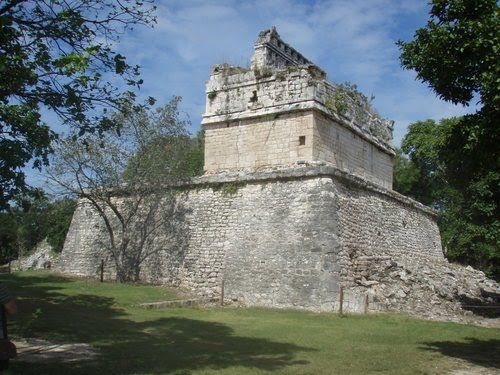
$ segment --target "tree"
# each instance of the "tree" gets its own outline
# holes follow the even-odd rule
[[[413,168],[416,177],[411,185],[408,194],[424,204],[432,206],[437,209],[440,209],[442,202],[440,198],[443,190],[447,189],[448,184],[447,177],[447,166],[442,159],[442,154],[444,146],[453,128],[460,122],[461,118],[452,118],[450,119],[442,119],[438,124],[433,120],[419,121],[409,125],[408,132],[402,140],[401,148],[404,153],[409,156],[409,162]]]
[[[9,211],[10,216],[17,224],[17,232],[16,239],[20,257],[24,256],[34,249],[38,243],[44,239],[46,235],[47,226],[46,215],[49,205],[49,198],[41,189],[30,189],[29,191],[16,197],[14,206]]]
[[[62,251],[67,233],[76,207],[76,200],[69,198],[62,198],[51,203],[48,208],[46,215],[46,235],[47,243],[52,247],[53,251],[58,253]]]
[[[76,142],[72,138],[61,140],[57,148],[54,165],[48,170],[52,180],[68,192],[84,200],[101,217],[107,238],[102,245],[113,261],[118,281],[139,281],[141,268],[144,261],[165,248],[165,244],[183,233],[180,225],[183,209],[176,201],[176,191],[173,184],[183,177],[186,157],[191,140],[186,130],[187,121],[182,119],[177,108],[180,98],[177,97],[164,106],[155,110],[132,108],[123,114],[117,114],[113,120],[120,122],[120,135],[115,132],[109,132],[102,137],[90,134],[85,137],[86,145]]]
[[[455,124],[445,129],[439,129],[431,124],[430,129],[441,135],[439,144],[431,142],[431,134],[426,130],[419,128],[429,138],[419,144],[414,131],[406,144],[414,144],[417,151],[433,143],[436,155],[427,154],[431,160],[439,162],[438,176],[444,181],[449,189],[448,198],[453,197],[453,203],[442,204],[447,210],[447,222],[451,224],[449,233],[451,253],[460,254],[457,259],[483,268],[500,278],[499,251],[498,240],[500,232],[498,203],[500,199],[500,156],[499,152],[500,132],[497,121],[500,116],[500,95],[498,83],[500,75],[500,62],[497,57],[500,46],[500,8],[495,0],[432,0],[430,18],[426,27],[416,31],[415,40],[408,42],[398,41],[401,52],[400,60],[404,68],[416,70],[418,78],[427,83],[442,99],[467,106],[474,100],[478,100],[478,110],[473,114],[465,116]],[[429,175],[432,180],[436,175]]]
[[[17,258],[18,253],[17,240],[17,227],[16,223],[9,214],[4,212],[0,212],[0,265],[5,264]]]
[[[68,230],[76,204],[73,199],[67,198],[56,200],[40,189],[30,189],[23,194],[15,197],[14,202],[7,212],[0,212],[0,264],[25,256],[31,252],[45,238],[54,251],[61,252],[66,234]]]
[[[462,118],[460,126],[456,126],[447,138],[444,146],[448,151],[447,161],[451,175],[447,176],[450,183],[464,188],[494,171],[498,176],[500,155],[498,145],[500,138],[498,123],[500,116],[500,89],[498,82],[500,75],[500,62],[498,58],[500,47],[500,9],[496,0],[433,0],[427,27],[416,31],[416,40],[406,43],[399,40],[398,44],[402,52],[400,59],[404,68],[416,70],[418,78],[427,83],[442,99],[467,106],[478,96],[480,107],[476,113]]]
[[[427,83],[444,100],[467,105],[474,99],[474,94],[479,94],[479,101],[486,107],[493,107],[499,103],[498,90],[498,80],[500,69],[500,63],[498,59],[498,50],[500,42],[500,9],[496,0],[432,0],[431,4],[430,19],[425,27],[416,31],[414,40],[408,43],[399,40],[398,45],[402,51],[400,59],[404,68],[416,70],[418,78]]]
[[[185,167],[183,167],[185,177],[192,177],[197,176],[203,174],[204,170],[204,158],[205,134],[203,129],[197,132],[196,138],[191,138],[188,146],[189,150],[186,157],[185,163]]]
[[[420,171],[412,161],[405,155],[401,149],[396,148],[396,153],[393,162],[393,190],[407,196],[410,196],[416,199],[421,194],[417,190],[419,187],[418,183]],[[419,199],[417,200],[421,201],[423,200]]]
[[[125,85],[136,87],[142,83],[138,76],[138,67],[129,65],[123,56],[113,50],[113,43],[117,41],[119,33],[124,29],[129,29],[138,24],[151,24],[154,20],[151,0],[78,0],[72,1],[50,0],[7,0],[0,2],[0,208],[6,208],[10,199],[24,190],[26,186],[23,169],[31,160],[33,167],[39,169],[48,163],[48,155],[52,152],[51,143],[58,135],[41,120],[41,110],[48,110],[59,116],[63,123],[78,128],[74,136],[80,136],[87,132],[101,133],[115,125],[106,112],[110,108],[119,109],[133,96],[117,89],[109,82],[117,77],[123,78]]]

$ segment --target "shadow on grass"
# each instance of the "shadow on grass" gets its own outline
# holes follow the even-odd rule
[[[50,285],[45,285],[36,278],[22,277],[22,284],[12,287],[19,296],[20,316],[11,321],[11,334],[22,337],[35,337],[61,343],[90,343],[98,348],[98,355],[82,361],[68,363],[46,362],[34,364],[25,362],[19,357],[11,366],[12,373],[21,374],[164,374],[173,373],[186,374],[193,370],[204,369],[216,370],[231,367],[241,367],[271,371],[293,365],[308,364],[295,358],[298,352],[314,350],[293,344],[273,341],[263,338],[236,336],[230,326],[215,322],[178,317],[167,317],[139,322],[128,319],[124,311],[116,307],[113,298],[91,295],[81,295],[67,296],[57,292],[58,287]]]
[[[480,340],[473,338],[466,338],[467,341],[463,342],[453,342],[449,341],[435,342],[428,342],[423,349],[426,350],[438,352],[446,356],[465,360],[473,364],[491,368],[500,369],[500,340],[495,339],[485,340]]]

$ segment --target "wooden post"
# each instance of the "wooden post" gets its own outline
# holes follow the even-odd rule
[[[368,312],[369,301],[369,297],[367,293],[365,296],[364,307],[364,314],[367,314]]]
[[[340,290],[340,297],[339,314],[342,315],[343,313],[343,308],[344,292],[343,287],[341,287]]]
[[[9,260],[8,267],[8,273],[10,274],[12,272],[11,265],[11,260]]]
[[[23,253],[24,246],[22,245],[19,246],[18,263],[18,267],[19,271],[22,271],[21,261],[23,257],[23,255],[24,251]]]
[[[223,306],[224,304],[224,290],[225,286],[225,282],[224,278],[221,282],[221,288],[220,301],[220,305]]]
[[[100,282],[102,283],[104,280],[104,261],[102,258],[100,268]]]

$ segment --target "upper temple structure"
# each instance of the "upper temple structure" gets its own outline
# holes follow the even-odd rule
[[[326,80],[326,73],[282,40],[274,28],[261,32],[254,46],[255,50],[250,69],[223,64],[214,66],[211,76],[206,86],[207,103],[202,123],[204,127],[206,139],[205,152],[205,169],[208,174],[239,170],[256,171],[279,167],[288,167],[298,164],[328,164],[389,189],[392,189],[392,161],[394,149],[391,143],[393,122],[379,117],[371,108],[369,100],[352,86],[332,84]]]

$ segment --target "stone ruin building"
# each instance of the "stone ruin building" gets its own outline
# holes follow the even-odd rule
[[[353,312],[395,310],[423,315],[444,316],[459,319],[464,316],[464,301],[492,302],[499,294],[498,285],[478,271],[449,264],[444,258],[435,213],[428,207],[392,191],[392,163],[394,149],[391,143],[393,122],[381,118],[372,111],[366,98],[351,88],[326,81],[326,73],[281,39],[276,30],[272,29],[261,32],[256,43],[250,69],[225,64],[214,66],[206,87],[206,109],[202,122],[205,132],[205,174],[181,185],[178,200],[186,212],[181,225],[185,234],[182,241],[166,242],[163,249],[150,258],[141,268],[142,280],[176,286],[201,297],[220,297],[224,284],[224,299],[246,305],[306,309],[316,311],[339,311],[341,302],[343,311]],[[85,201],[79,201],[57,269],[63,273],[97,277],[101,261],[108,258],[100,244],[106,236],[100,217]],[[106,277],[114,278],[113,263],[106,261]]]
[[[274,28],[261,33],[256,43],[251,69],[222,65],[215,66],[207,86],[207,104],[202,123],[206,133],[205,166],[207,173],[218,173],[231,170],[241,170],[256,171],[264,168],[290,166],[300,163],[329,165],[363,178],[387,189],[392,189],[392,159],[395,150],[391,144],[393,122],[382,119],[371,112],[368,100],[359,93],[329,83],[326,79],[327,74],[281,40]]]

